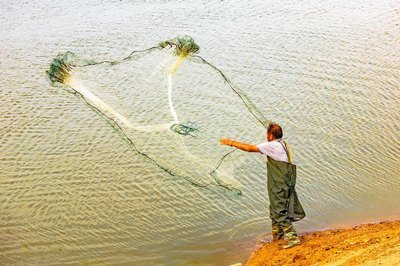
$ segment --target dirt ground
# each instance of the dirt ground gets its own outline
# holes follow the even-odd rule
[[[400,265],[400,220],[396,221],[386,221],[374,224],[365,224],[350,228],[338,229],[309,233],[299,236],[302,242],[301,245],[288,249],[282,249],[280,246],[286,242],[284,240],[264,244],[261,248],[252,254],[246,265],[250,266],[255,265],[347,265]]]

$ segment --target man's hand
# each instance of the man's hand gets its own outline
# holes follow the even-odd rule
[[[223,145],[232,146],[233,140],[226,138],[221,138],[220,140],[220,144]]]
[[[244,151],[251,152],[260,152],[260,151],[256,145],[248,144],[237,141],[232,140],[227,138],[221,138],[220,140],[220,144],[230,146]]]

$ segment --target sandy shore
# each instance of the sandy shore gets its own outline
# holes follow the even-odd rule
[[[400,220],[396,221],[387,221],[374,224],[365,224],[350,228],[338,229],[309,233],[299,236],[303,244],[286,250],[279,247],[285,242],[281,241],[274,243],[266,243],[258,250],[252,254],[246,265],[386,265],[400,265]]]

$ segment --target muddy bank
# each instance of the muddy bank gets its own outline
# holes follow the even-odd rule
[[[281,248],[281,245],[285,243],[283,240],[277,242],[264,244],[261,248],[252,254],[246,265],[362,265],[400,265],[400,220],[395,221],[388,221],[372,224],[365,224],[350,228],[337,229],[318,232],[308,233],[300,236],[303,244],[286,250]]]

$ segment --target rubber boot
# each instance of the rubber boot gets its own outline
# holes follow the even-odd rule
[[[284,232],[282,227],[278,225],[273,225],[272,227],[272,231],[273,241],[277,241],[278,240],[283,239],[284,235]]]
[[[289,248],[299,245],[301,242],[299,238],[298,237],[297,233],[294,228],[293,225],[289,225],[291,226],[284,227],[283,230],[285,238],[289,239],[287,244],[282,246],[282,248],[286,249]]]

